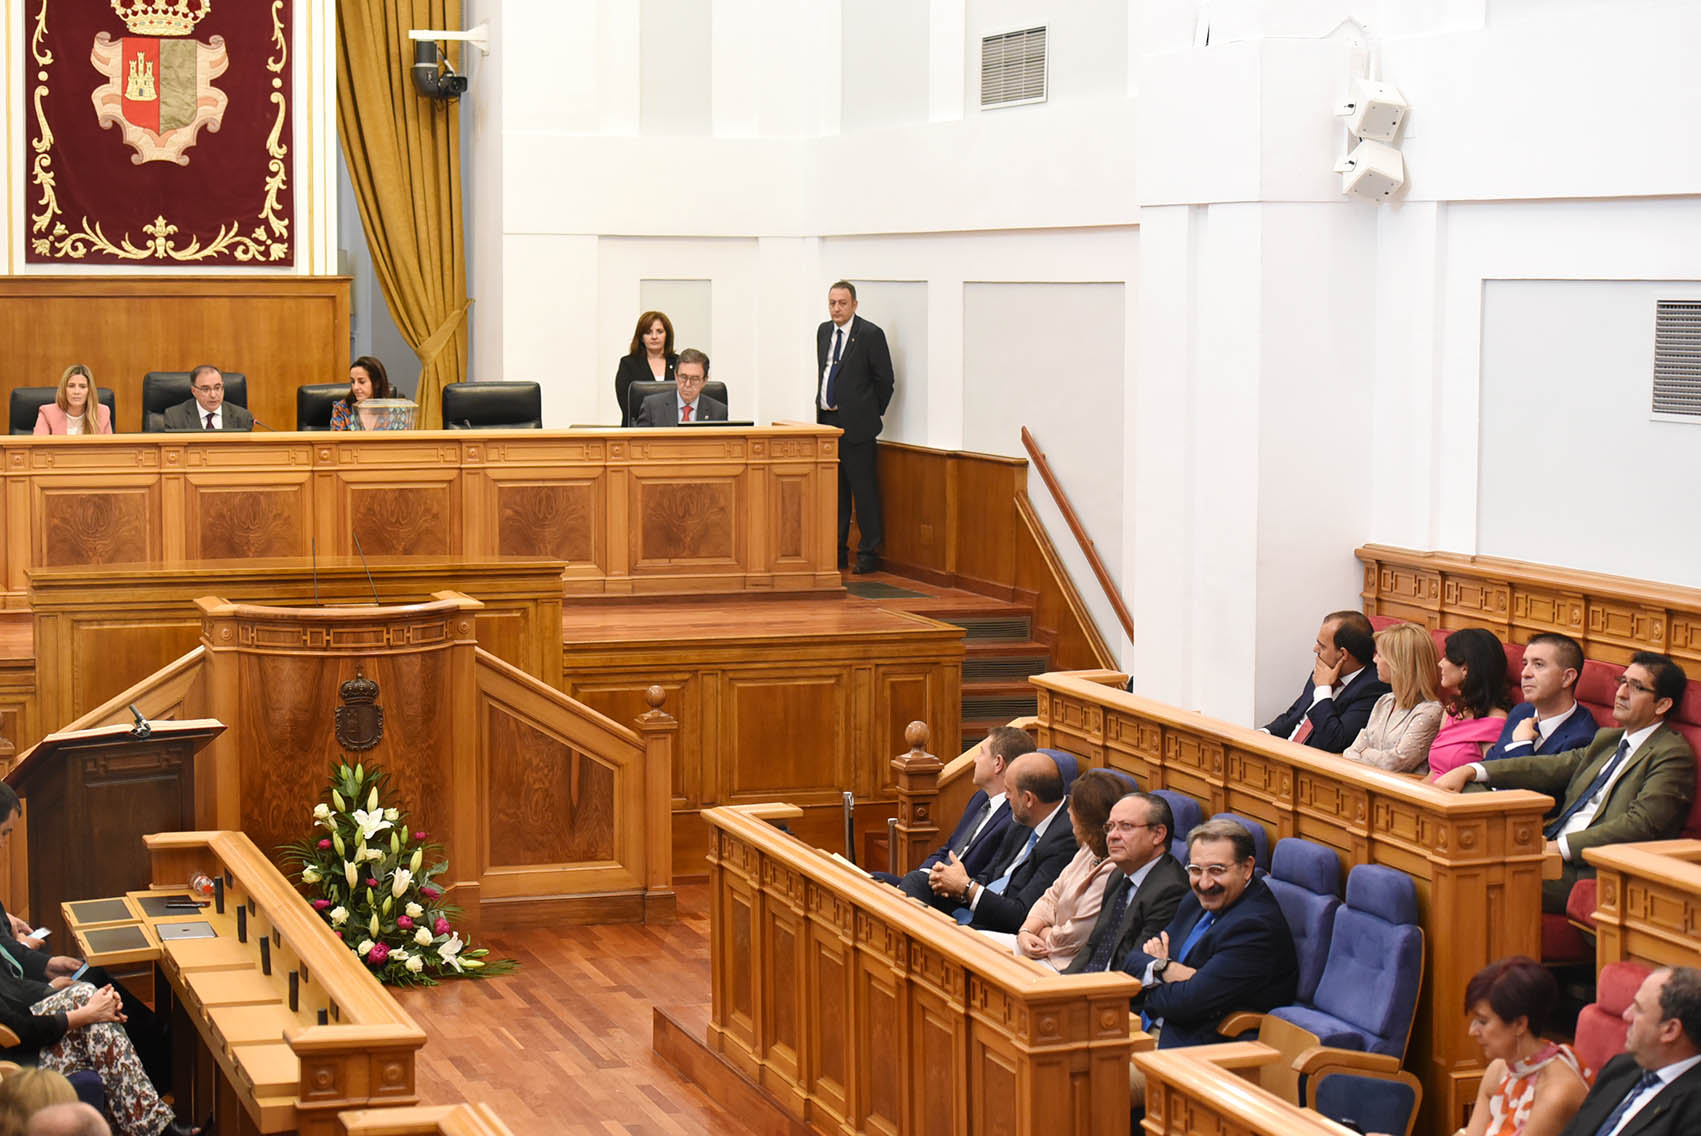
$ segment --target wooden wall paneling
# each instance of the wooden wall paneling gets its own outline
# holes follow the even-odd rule
[[[144,474],[96,479],[85,475],[36,480],[31,510],[41,523],[35,534],[31,563],[45,567],[74,567],[119,564],[144,564],[162,559],[165,554],[160,479],[156,474]]]
[[[1098,629],[1081,593],[1059,557],[1025,492],[1014,501],[1016,551],[1015,593],[1020,596],[1033,596],[1035,628],[1050,641],[1051,665],[1056,670],[1115,668],[1116,656]],[[1097,587],[1096,581],[1087,581],[1086,587]]]
[[[773,669],[753,668],[729,676],[722,752],[736,759],[719,764],[715,800],[737,804],[782,799],[798,804],[836,804],[842,787],[852,783],[850,751],[843,743],[854,717],[853,709],[840,668],[822,667]]]
[[[227,475],[190,475],[184,479],[185,556],[192,560],[241,560],[310,556],[312,500],[310,475],[304,471],[280,473],[249,473],[237,480]]]
[[[350,278],[286,276],[125,276],[15,276],[0,280],[0,335],[10,346],[0,370],[0,387],[54,385],[67,364],[80,361],[90,367],[98,385],[114,389],[118,413],[115,429],[134,432],[141,428],[141,377],[150,370],[188,370],[202,361],[247,375],[250,408],[263,423],[277,430],[294,429],[296,388],[303,384],[339,381],[347,376]]]
[[[895,443],[881,443],[877,448],[886,539],[883,555],[890,562],[934,583],[948,583],[957,571],[957,466],[945,452]]]
[[[1654,966],[1693,966],[1701,936],[1701,840],[1684,839],[1605,846],[1585,851],[1585,858],[1597,868],[1597,906],[1594,913],[1597,935],[1597,969],[1616,961],[1631,960]]]
[[[589,681],[572,680],[569,692],[576,700],[617,722],[630,722],[646,709],[645,694],[650,685],[660,685],[666,695],[666,704],[680,724],[671,772],[670,806],[674,810],[696,810],[702,803],[703,732],[705,727],[705,700],[701,694],[707,677],[703,672],[675,671],[653,673],[649,682],[636,673],[623,680]]]
[[[1413,779],[1392,775],[1064,673],[1034,678],[1040,690],[1040,741],[1140,775],[1144,786],[1182,790],[1200,801],[1207,814],[1230,808],[1263,824],[1272,840],[1297,834],[1335,848],[1347,870],[1355,863],[1378,863],[1404,871],[1414,879],[1426,932],[1424,986],[1408,1059],[1430,1087],[1425,1131],[1449,1133],[1462,1122],[1482,1069],[1480,1051],[1469,1039],[1459,1007],[1468,978],[1490,958],[1539,952],[1541,815],[1552,802],[1540,794],[1457,795],[1442,793]]]

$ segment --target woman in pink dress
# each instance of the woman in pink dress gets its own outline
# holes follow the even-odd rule
[[[1549,971],[1527,956],[1515,956],[1489,964],[1469,981],[1465,997],[1470,1033],[1491,1063],[1482,1077],[1470,1121],[1454,1136],[1558,1136],[1578,1110],[1588,1092],[1588,1073],[1568,1046],[1548,1041],[1541,1036],[1558,998],[1557,984]]]
[[[1497,741],[1505,722],[1510,702],[1504,646],[1492,633],[1479,627],[1456,631],[1447,637],[1439,664],[1441,685],[1446,699],[1446,712],[1440,729],[1430,747],[1428,761],[1432,779],[1456,767],[1481,760],[1487,749]]]
[[[1069,817],[1080,849],[1034,906],[1016,936],[1015,952],[1042,961],[1060,972],[1066,968],[1090,936],[1100,909],[1106,883],[1115,865],[1107,859],[1105,827],[1112,806],[1130,789],[1120,780],[1105,770],[1089,770],[1075,779],[1068,794]]]

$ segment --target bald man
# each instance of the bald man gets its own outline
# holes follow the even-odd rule
[[[111,1136],[110,1129],[100,1112],[86,1103],[77,1102],[52,1105],[40,1110],[31,1116],[28,1124],[26,1136]]]

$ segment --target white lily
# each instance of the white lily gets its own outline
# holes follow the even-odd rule
[[[421,973],[424,967],[424,961],[422,957],[415,955],[407,959],[405,963],[406,970],[416,974]]]
[[[344,873],[350,887],[354,886],[358,877],[358,870],[356,865],[352,862],[345,862],[345,869]]]
[[[301,881],[306,884],[311,884],[319,882],[322,878],[319,872],[314,867],[307,867],[301,874]]]
[[[429,946],[434,937],[430,929],[421,927],[416,930],[414,937],[414,941],[421,946]]]
[[[412,880],[412,872],[407,869],[399,868],[395,872],[391,890],[393,897],[400,898],[407,890]]]
[[[356,809],[350,815],[358,827],[363,840],[370,841],[378,832],[391,827],[391,822],[384,817],[382,810],[366,810]]]
[[[363,957],[367,955],[375,944],[371,939],[362,939],[357,946],[357,954]]]
[[[328,805],[320,802],[313,811],[313,815],[316,821],[325,821],[330,817],[331,811]]]
[[[459,939],[458,931],[451,934],[450,939],[437,948],[440,958],[444,964],[452,967],[458,972],[462,972],[463,964],[458,955],[465,944]]]

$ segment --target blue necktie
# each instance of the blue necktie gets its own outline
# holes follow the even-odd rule
[[[843,336],[843,328],[836,328],[830,369],[827,380],[825,399],[828,408],[836,409],[838,405],[836,397],[836,378],[840,368],[841,349]]]
[[[1131,880],[1125,879],[1125,884],[1114,902],[1106,921],[1102,924],[1104,933],[1084,968],[1084,972],[1102,972],[1108,969],[1112,954],[1121,939],[1121,924],[1136,889]]]
[[[1214,921],[1215,913],[1207,911],[1203,916],[1194,926],[1178,952],[1171,956],[1178,962],[1185,963],[1188,954],[1208,930]]]
[[[1647,1089],[1659,1084],[1661,1080],[1657,1073],[1645,1072],[1596,1131],[1595,1136],[1608,1136],[1614,1129],[1633,1105]]]
[[[979,831],[991,809],[991,802],[988,798],[982,802],[973,819],[966,827],[958,843],[950,848],[957,856],[961,858]]]
[[[1009,884],[1014,871],[1028,858],[1037,842],[1039,832],[1035,830],[1030,832],[1026,842],[1021,851],[1011,862],[1004,874],[985,886],[985,890],[997,894],[1002,894]],[[974,913],[967,905],[955,909],[952,914],[959,924],[968,925],[974,917]]]
[[[1563,830],[1565,825],[1576,813],[1596,796],[1629,752],[1628,736],[1621,739],[1612,759],[1606,763],[1580,796],[1544,829],[1544,836],[1550,840],[1556,839]]]

